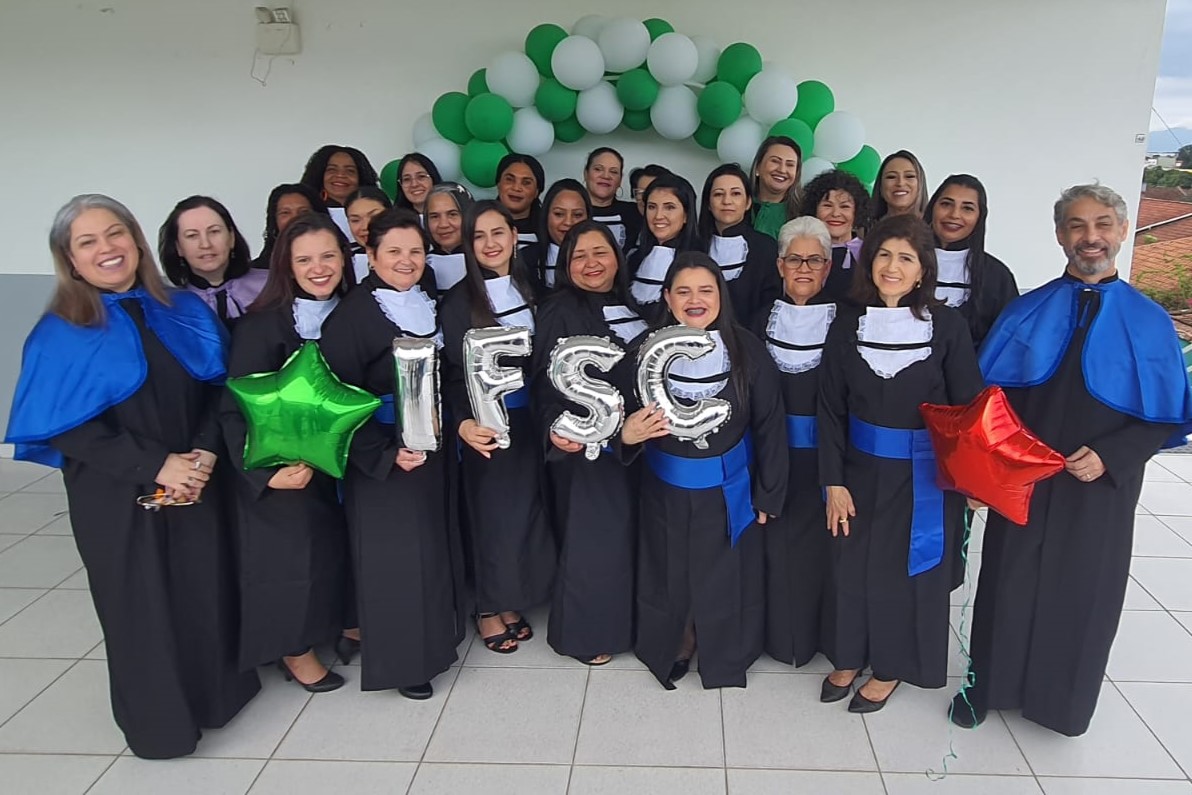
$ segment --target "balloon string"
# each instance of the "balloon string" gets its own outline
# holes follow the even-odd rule
[[[960,652],[965,664],[965,671],[962,677],[962,683],[958,694],[963,702],[975,715],[975,711],[969,699],[968,692],[975,683],[975,674],[972,669],[972,660],[967,638],[968,630],[967,625],[968,613],[973,590],[969,565],[969,547],[971,539],[971,522],[976,514],[966,509],[964,515],[964,529],[961,546],[961,555],[964,572],[964,600],[961,607],[960,621],[957,630],[959,638]],[[948,750],[942,760],[942,771],[938,772],[930,768],[925,772],[928,779],[934,781],[944,780],[949,773],[949,763],[959,758],[954,747],[956,725],[952,721],[957,700],[953,699],[950,704],[948,712]]]

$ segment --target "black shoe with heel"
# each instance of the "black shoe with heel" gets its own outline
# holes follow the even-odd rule
[[[834,703],[843,699],[849,695],[858,677],[860,677],[864,669],[863,667],[855,671],[852,679],[845,685],[837,685],[831,681],[830,675],[825,677],[822,683],[821,688],[820,701],[823,703]]]
[[[901,683],[900,679],[894,686],[883,700],[879,701],[873,701],[862,695],[860,688],[855,693],[848,706],[848,712],[856,714],[869,714],[879,711],[884,708],[889,699]]]
[[[407,687],[398,687],[397,689],[400,695],[412,700],[425,700],[430,699],[433,695],[433,687],[429,682]]]
[[[982,724],[987,716],[987,710],[976,705],[962,693],[958,693],[953,699],[949,711],[949,720],[956,726],[967,729],[973,729]]]
[[[284,659],[278,659],[277,666],[287,681],[295,681],[307,691],[313,693],[324,693],[336,690],[343,686],[345,681],[342,676],[332,671],[327,671],[325,675],[315,683],[307,684],[297,679],[286,663]]]
[[[337,640],[335,644],[335,651],[338,658],[345,665],[349,664],[360,651],[361,645],[361,641],[342,635]]]

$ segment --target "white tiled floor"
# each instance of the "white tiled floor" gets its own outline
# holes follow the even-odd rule
[[[102,640],[70,529],[60,478],[41,468],[0,459],[0,791],[6,795],[141,795],[234,795],[500,793],[746,795],[821,793],[909,795],[1192,795],[1192,535],[1192,455],[1166,455],[1151,463],[1139,511],[1127,602],[1093,726],[1081,739],[1062,738],[1012,714],[996,715],[974,733],[950,729],[944,713],[965,664],[955,632],[948,690],[900,689],[885,711],[862,719],[816,698],[826,664],[821,658],[798,671],[764,657],[751,671],[748,688],[705,692],[691,675],[673,692],[664,692],[630,654],[596,670],[554,655],[541,636],[512,656],[493,655],[470,637],[460,651],[462,663],[435,680],[436,696],[428,702],[410,702],[392,693],[360,693],[358,666],[340,667],[349,685],[336,693],[312,696],[263,668],[264,690],[227,728],[206,733],[195,758],[150,763],[130,756],[111,718]],[[964,589],[953,595],[952,628],[959,629],[972,596]],[[983,525],[974,527],[972,569],[979,567]],[[545,614],[530,615],[545,636]]]

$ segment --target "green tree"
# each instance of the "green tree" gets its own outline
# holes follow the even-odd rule
[[[1192,188],[1192,173],[1176,170],[1168,170],[1160,179],[1157,184],[1162,187]]]
[[[1176,156],[1177,165],[1182,168],[1192,168],[1192,144],[1181,146]]]

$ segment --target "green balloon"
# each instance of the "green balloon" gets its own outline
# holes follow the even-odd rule
[[[655,40],[666,33],[674,32],[674,27],[668,22],[659,18],[650,18],[643,22],[650,35],[651,41]]]
[[[509,151],[503,143],[477,140],[470,140],[462,149],[460,162],[462,171],[465,177],[479,188],[489,188],[496,184],[497,170],[500,161]]]
[[[552,77],[551,60],[553,51],[562,40],[568,37],[568,32],[556,24],[544,23],[533,28],[528,34],[525,41],[525,53],[533,62],[543,77]]]
[[[535,106],[543,117],[552,122],[561,122],[575,116],[578,97],[577,92],[567,88],[552,77],[541,81],[535,96]]]
[[[512,107],[504,98],[492,93],[485,93],[472,98],[468,103],[465,113],[465,120],[468,131],[477,139],[487,142],[495,142],[504,139],[512,128],[514,115]]]
[[[798,83],[798,102],[790,117],[802,120],[813,129],[824,117],[835,110],[834,97],[829,87],[820,81],[808,80]]]
[[[474,97],[484,93],[490,92],[486,81],[486,69],[482,68],[475,71],[471,76],[468,82],[468,92],[469,96]]]
[[[837,164],[837,168],[854,175],[863,183],[873,183],[877,177],[881,161],[881,156],[872,146],[864,145],[858,154],[849,160]]]
[[[716,80],[728,82],[736,87],[739,92],[743,93],[750,79],[761,71],[763,64],[761,53],[753,46],[742,41],[731,45],[722,51],[717,64]]]
[[[696,143],[705,148],[711,150],[716,150],[719,136],[721,132],[720,128],[704,123],[699,126],[693,135],[693,139]]]
[[[555,131],[555,136],[558,141],[564,143],[571,143],[580,140],[586,133],[586,131],[574,116],[566,120],[554,123]]]
[[[788,118],[775,123],[768,132],[770,136],[783,136],[793,139],[799,146],[802,158],[804,161],[811,156],[814,146],[814,134],[811,128],[801,120],[793,118]]]
[[[697,101],[697,112],[703,124],[718,129],[723,129],[737,120],[741,115],[743,104],[741,93],[732,84],[722,81],[715,81],[705,86]]]
[[[446,139],[457,144],[466,144],[471,138],[465,120],[465,114],[469,99],[468,95],[460,92],[450,92],[440,96],[435,102],[432,109],[432,118],[435,129]]]
[[[616,84],[617,97],[626,110],[644,111],[651,107],[657,98],[660,90],[659,84],[645,68],[636,68],[622,74]]]
[[[400,158],[387,162],[378,175],[380,187],[390,199],[392,201],[396,201],[399,182],[399,170]]]
[[[650,128],[651,124],[650,110],[635,110],[625,109],[622,121],[623,126],[630,130],[639,131],[644,131]]]

